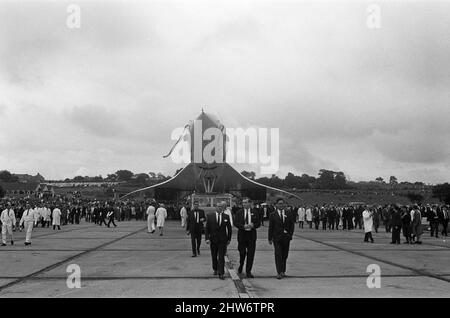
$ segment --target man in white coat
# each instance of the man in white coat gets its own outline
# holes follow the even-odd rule
[[[41,204],[37,203],[34,208],[35,220],[35,224],[36,228],[38,223],[39,223],[43,224],[42,220],[43,216],[43,210],[41,206]],[[41,225],[42,227],[44,226],[42,225]]]
[[[16,222],[15,213],[11,206],[11,202],[8,202],[7,207],[1,214],[0,216],[0,220],[2,223],[2,242],[1,246],[6,246],[7,231],[10,235],[11,239],[11,245],[14,245],[14,241],[12,228],[13,226]]]
[[[187,214],[187,210],[185,205],[184,204],[180,210],[181,223],[181,227],[184,228],[186,227]]]
[[[363,218],[365,235],[364,242],[368,242],[370,238],[371,243],[374,243],[374,241],[372,237],[373,219],[373,208],[367,206],[365,210],[363,211],[362,216]]]
[[[29,203],[26,203],[26,208],[22,215],[22,217],[20,221],[20,226],[24,225],[25,233],[26,233],[24,245],[31,245],[31,238],[33,227],[36,221],[35,216],[34,209],[32,209]]]
[[[163,236],[163,229],[165,222],[166,217],[167,219],[167,211],[165,208],[164,204],[161,204],[159,208],[156,211],[155,215],[157,222],[157,227],[159,228],[160,232],[160,236]]]
[[[300,207],[297,212],[298,212],[298,217],[299,227],[303,228],[305,219],[305,216],[306,212],[304,207]]]
[[[49,227],[51,222],[51,212],[49,208],[45,206],[43,206],[43,216],[44,226]]]
[[[154,203],[151,203],[146,212],[147,213],[147,217],[148,233],[154,233],[155,231],[155,208]]]
[[[312,228],[312,212],[311,207],[307,207],[307,208],[305,212],[306,221],[309,226],[309,228]]]
[[[59,231],[60,230],[62,229],[60,227],[61,223],[61,217],[62,213],[60,209],[56,207],[53,211],[52,214],[52,222],[53,230],[55,230],[57,225]]]

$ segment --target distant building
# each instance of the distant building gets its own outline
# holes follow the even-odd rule
[[[23,183],[41,183],[45,181],[45,178],[41,175],[39,173],[35,176],[34,176],[27,174],[13,174],[18,178],[18,182]]]
[[[54,196],[55,192],[53,186],[30,181],[28,182],[0,182],[0,186],[5,190],[5,196],[11,198],[31,197],[32,196],[41,198],[46,197],[50,197]]]
[[[24,197],[34,195],[36,194],[36,190],[39,185],[39,183],[31,182],[0,182],[0,186],[5,190],[5,196],[8,197]]]

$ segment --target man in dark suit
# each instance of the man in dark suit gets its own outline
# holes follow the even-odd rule
[[[225,205],[221,202],[217,204],[217,212],[208,214],[206,218],[205,235],[205,242],[210,245],[214,275],[218,274],[220,279],[224,280],[225,256],[226,246],[230,243],[232,236],[232,231],[231,222],[229,216],[224,213]]]
[[[442,206],[438,211],[438,218],[443,227],[441,234],[444,236],[448,236],[447,231],[448,224],[449,222],[449,218],[450,216],[448,210],[446,206]]]
[[[203,223],[206,219],[204,210],[200,209],[199,208],[198,200],[194,202],[193,210],[190,211],[187,218],[186,229],[187,233],[191,236],[192,249],[193,253],[192,257],[195,257],[200,254],[201,239],[203,230]]]
[[[284,199],[280,198],[276,201],[276,210],[269,216],[269,225],[268,238],[270,246],[273,243],[275,251],[275,261],[277,273],[277,279],[280,279],[286,276],[286,262],[288,257],[290,244],[294,231],[294,221],[292,215],[285,210],[285,204]]]
[[[243,209],[238,210],[235,215],[234,226],[238,228],[238,233],[237,237],[238,243],[238,248],[240,255],[240,264],[238,269],[238,273],[241,274],[244,266],[245,259],[247,256],[246,273],[247,278],[254,278],[251,272],[253,264],[256,246],[257,233],[256,229],[260,227],[260,213],[255,209],[251,209],[251,203],[249,198],[243,198]]]

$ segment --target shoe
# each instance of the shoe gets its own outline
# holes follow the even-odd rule
[[[243,265],[240,265],[238,269],[238,273],[241,274],[243,270]]]
[[[423,243],[421,241],[417,241],[416,244],[420,244],[419,245]]]
[[[14,245],[14,241],[11,241],[11,245]]]
[[[197,255],[200,255],[200,250],[198,248],[197,253]]]
[[[281,275],[283,278],[286,277],[286,274],[283,272],[282,271]]]
[[[190,257],[198,257],[196,256],[198,255],[194,254]]]
[[[223,274],[220,274],[219,277],[219,279],[224,280],[225,279]]]
[[[276,278],[279,280],[282,279],[282,275],[280,274],[278,274]]]
[[[215,270],[213,273],[214,276],[217,276],[218,274],[217,270],[216,272]]]
[[[4,243],[2,243],[1,246],[6,246],[6,244]]]
[[[390,242],[390,244],[395,244],[395,242]]]
[[[163,233],[161,233],[160,236],[163,236]]]
[[[251,274],[250,272],[246,274],[246,277],[249,278],[254,278],[254,275],[253,277],[252,272]]]

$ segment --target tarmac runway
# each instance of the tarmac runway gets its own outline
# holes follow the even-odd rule
[[[267,224],[258,230],[258,239],[253,272],[255,279],[248,279],[243,275],[237,275],[237,266],[239,262],[235,228],[228,251],[226,279],[222,281],[212,274],[209,246],[202,242],[201,255],[195,258],[191,258],[190,239],[178,221],[167,221],[164,236],[147,233],[146,221],[119,222],[117,228],[107,228],[83,222],[79,225],[66,225],[59,231],[54,231],[50,228],[34,228],[31,246],[24,246],[24,232],[15,232],[15,246],[0,247],[0,297],[161,297],[210,298],[339,297],[450,297],[450,240],[430,238],[429,233],[424,233],[422,245],[390,245],[390,234],[381,229],[378,233],[372,233],[376,243],[363,243],[363,230],[346,231],[303,229],[296,227],[287,266],[287,278],[278,281],[276,277],[273,247],[267,243]],[[81,288],[68,288],[67,281],[73,273],[67,267],[74,263],[80,267]],[[372,263],[380,267],[380,288],[368,288],[367,280],[374,282],[373,273],[367,270]]]

